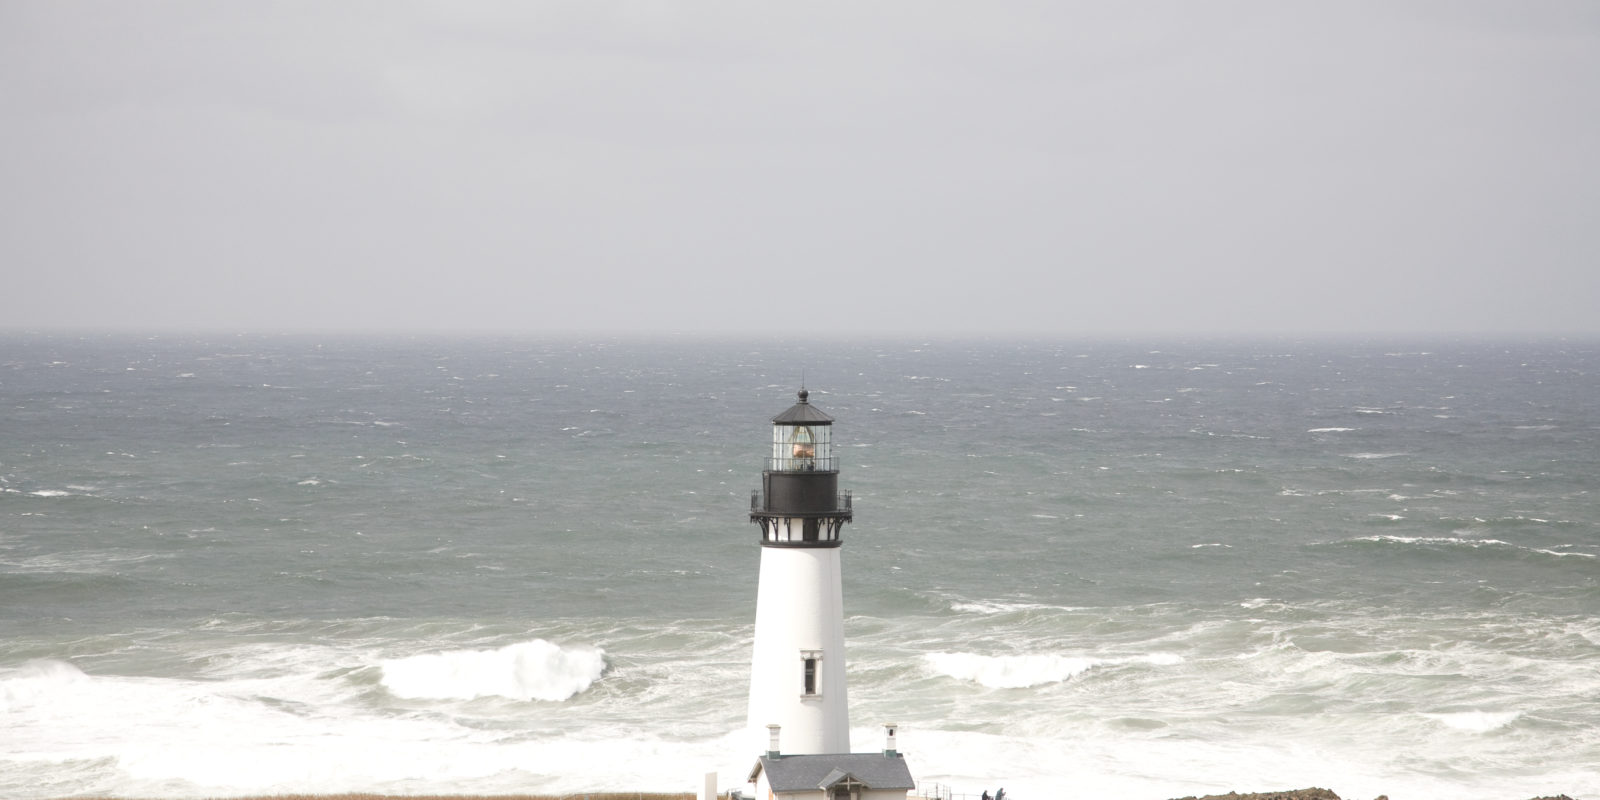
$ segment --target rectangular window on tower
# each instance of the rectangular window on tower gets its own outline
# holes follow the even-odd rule
[[[819,662],[822,656],[821,651],[814,651],[808,650],[801,653],[803,669],[803,677],[802,694],[809,697],[818,695],[818,680]]]

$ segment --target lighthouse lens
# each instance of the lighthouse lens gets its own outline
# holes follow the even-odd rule
[[[815,446],[812,434],[809,428],[803,426],[795,429],[792,441],[792,457],[802,462],[799,468],[805,468],[815,456]]]

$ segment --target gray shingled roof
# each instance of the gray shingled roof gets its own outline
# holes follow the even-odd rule
[[[905,760],[898,756],[887,756],[880,753],[854,754],[795,755],[776,757],[762,756],[751,775],[753,781],[763,769],[767,773],[770,786],[774,792],[811,791],[833,785],[845,777],[851,777],[873,789],[915,789],[915,784]]]
[[[789,409],[773,418],[772,422],[776,424],[829,424],[833,421],[832,417],[808,403],[808,392],[802,388],[798,393],[798,402]]]

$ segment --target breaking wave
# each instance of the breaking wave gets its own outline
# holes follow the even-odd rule
[[[1489,549],[1525,552],[1560,558],[1570,557],[1587,558],[1595,558],[1600,557],[1593,553],[1573,551],[1562,551],[1525,546],[1502,540],[1489,538],[1479,539],[1456,537],[1422,537],[1387,535],[1356,537],[1352,542],[1447,547],[1462,547],[1470,549]]]
[[[924,655],[924,661],[933,672],[957,679],[974,682],[987,687],[1004,689],[1025,688],[1066,681],[1099,666],[1138,663],[1157,665],[1171,665],[1183,662],[1182,656],[1166,654],[1121,658],[1100,658],[1046,654],[1031,654],[990,656],[968,653],[937,652]]]
[[[53,693],[75,691],[76,687],[88,681],[88,677],[76,666],[62,660],[42,659],[27,662],[16,668],[0,672],[0,713],[6,713],[49,700]]]
[[[588,689],[605,671],[604,652],[598,648],[582,646],[564,647],[539,639],[492,650],[460,650],[414,656],[383,661],[381,684],[396,696],[408,699],[469,699],[496,696],[519,700],[563,701]]]
[[[991,615],[1025,611],[1047,610],[1057,607],[1034,603],[1025,603],[998,601],[965,601],[951,603],[950,609],[955,612]]]
[[[1474,733],[1486,733],[1510,726],[1522,716],[1520,711],[1498,712],[1470,711],[1450,713],[1426,714],[1424,716],[1449,728]]]

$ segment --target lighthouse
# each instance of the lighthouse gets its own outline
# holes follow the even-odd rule
[[[843,597],[841,579],[842,527],[852,519],[851,495],[838,491],[838,463],[833,451],[832,418],[808,402],[808,392],[802,388],[794,405],[772,419],[771,451],[762,474],[762,487],[752,494],[750,519],[761,527],[761,546],[748,721],[750,729],[764,733],[768,726],[779,725],[783,752],[799,754],[848,753],[850,749],[843,625]]]
[[[771,449],[762,473],[762,487],[752,493],[750,519],[760,527],[760,560],[747,727],[759,737],[751,743],[766,746],[747,778],[761,800],[797,800],[820,797],[830,800],[904,800],[915,784],[895,742],[895,724],[885,724],[885,749],[872,753],[851,754],[845,664],[841,567],[842,529],[853,517],[851,494],[838,490],[839,465],[833,449],[832,418],[809,403],[808,391],[801,387],[794,405],[772,419]]]

